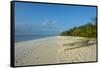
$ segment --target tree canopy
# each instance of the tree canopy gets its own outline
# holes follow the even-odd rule
[[[96,37],[96,32],[97,28],[96,30],[96,24],[94,24],[90,22],[89,23],[82,25],[78,27],[74,27],[70,29],[67,31],[62,32],[60,35],[65,36],[76,36],[85,37],[92,38]]]

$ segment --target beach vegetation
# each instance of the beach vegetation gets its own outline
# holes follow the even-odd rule
[[[95,38],[96,36],[96,29],[97,31],[96,27],[96,21],[97,23],[96,19],[98,18],[93,18],[93,19],[95,22],[89,22],[83,25],[76,27],[74,27],[66,31],[64,31],[59,35],[64,36],[78,36],[82,37]]]

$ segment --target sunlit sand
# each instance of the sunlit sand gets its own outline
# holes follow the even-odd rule
[[[80,62],[95,61],[96,61],[96,43],[88,45],[86,45],[83,43],[77,43],[74,42],[79,42],[86,39],[87,38],[80,37],[64,36],[51,36],[53,37],[48,37],[40,39],[26,41],[15,43],[15,62],[16,60],[15,65],[17,66],[32,65],[48,64],[64,63]],[[75,44],[72,45],[71,43],[75,43]],[[69,46],[71,47],[68,47]]]

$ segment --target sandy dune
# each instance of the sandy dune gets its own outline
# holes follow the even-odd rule
[[[32,65],[48,64],[63,63],[79,62],[90,61],[96,61],[96,44],[91,44],[91,45],[78,48],[69,49],[68,51],[67,46],[62,46],[65,44],[73,43],[76,42],[86,39],[86,38],[79,37],[75,37],[67,36],[66,37],[62,36],[51,36],[53,37],[49,37],[41,39],[27,41],[16,43],[15,44],[15,65],[17,66]]]

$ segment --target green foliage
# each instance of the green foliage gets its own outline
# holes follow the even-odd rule
[[[81,26],[77,27],[75,27],[67,31],[62,32],[60,35],[65,36],[76,36],[85,37],[92,38],[96,37],[96,24],[88,23]]]

